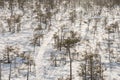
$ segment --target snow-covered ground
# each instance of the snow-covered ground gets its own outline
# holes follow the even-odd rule
[[[82,80],[82,79],[78,74],[83,56],[85,51],[95,53],[95,50],[97,49],[96,53],[100,55],[101,57],[101,61],[103,65],[103,68],[105,68],[104,73],[103,71],[104,80],[120,80],[120,54],[119,56],[120,50],[120,15],[119,10],[120,12],[120,7],[116,7],[110,10],[107,8],[103,7],[100,15],[96,14],[99,13],[99,8],[96,6],[89,10],[85,10],[83,7],[76,5],[76,7],[74,8],[65,7],[67,3],[63,2],[61,4],[56,6],[57,7],[50,11],[53,12],[51,18],[51,27],[52,28],[43,30],[44,34],[40,46],[39,46],[34,47],[31,43],[32,38],[33,40],[34,30],[37,26],[39,24],[39,20],[35,17],[38,17],[36,11],[35,13],[36,6],[35,1],[32,6],[35,6],[31,8],[27,8],[32,5],[26,5],[24,13],[19,9],[17,7],[13,9],[14,14],[18,14],[22,15],[21,22],[20,20],[21,25],[21,29],[22,28],[20,32],[16,32],[14,33],[8,32],[8,26],[7,19],[10,18],[10,10],[6,8],[2,9],[1,7],[0,12],[0,42],[0,52],[1,56],[0,58],[3,59],[4,53],[6,56],[5,47],[8,46],[14,46],[19,48],[19,52],[17,53],[21,56],[17,56],[17,60],[16,58],[17,64],[15,68],[14,61],[13,59],[12,65],[11,80],[27,80],[27,71],[28,66],[27,63],[22,63],[22,59],[21,55],[26,51],[26,55],[31,56],[33,59],[34,65],[31,66],[31,70],[29,74],[29,78],[28,80],[58,80],[58,78],[62,78],[64,79],[69,78],[69,71],[70,73],[69,66],[70,66],[69,59],[70,58],[66,57],[66,64],[63,65],[62,62],[58,62],[59,66],[55,67],[52,60],[51,59],[51,53],[56,54],[58,59],[62,55],[60,54],[65,52],[64,48],[62,51],[57,50],[54,46],[54,34],[58,34],[59,37],[61,33],[57,33],[62,29],[60,28],[64,27],[68,30],[65,30],[67,33],[71,31],[76,31],[81,40],[80,41],[75,47],[71,49],[71,50],[73,54],[75,50],[79,53],[78,60],[73,60],[72,64],[73,74],[73,80]],[[106,49],[108,48],[107,43],[108,33],[106,33],[105,27],[107,27],[118,22],[118,27],[115,33],[110,34],[110,38],[113,38],[114,40],[113,44],[110,48],[113,50],[114,58],[111,58],[112,60],[111,64],[112,68],[110,69],[109,57],[109,53]],[[10,64],[5,63],[1,63],[2,67],[1,66],[2,74],[2,79],[4,80],[8,80],[9,76]],[[75,14],[76,16],[74,22],[75,23],[71,23],[70,16],[71,18],[71,13]],[[45,10],[41,7],[41,12],[42,10],[45,15]],[[43,28],[45,24],[41,22]],[[105,25],[105,17],[107,22]],[[40,5],[44,6],[43,4]],[[17,24],[16,22],[15,27]],[[13,53],[12,56],[14,56]],[[97,45],[99,44],[100,46]]]

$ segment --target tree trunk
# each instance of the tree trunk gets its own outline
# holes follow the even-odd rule
[[[72,60],[70,50],[70,48],[68,48],[69,55],[70,63],[70,80],[72,80]]]
[[[29,80],[29,65],[28,63],[27,74],[27,80]]]
[[[8,51],[7,53],[8,63],[10,63],[10,56]]]
[[[16,63],[17,65],[16,61],[16,57],[15,56],[14,64],[14,68],[16,68]]]
[[[10,64],[9,76],[9,80],[11,80],[11,74],[12,66],[11,68],[12,63],[10,62],[9,66]]]
[[[87,80],[87,64],[86,66],[87,62],[87,58],[85,56],[85,80]]]
[[[89,80],[93,80],[93,67],[92,69],[93,65],[93,61],[91,56],[90,58],[90,73],[91,79]]]
[[[34,46],[34,55],[35,53],[36,44],[35,46],[36,42],[35,41]]]
[[[2,80],[1,77],[2,77],[1,74],[2,71],[1,66],[1,61],[0,64],[0,80]]]
[[[57,67],[56,55],[55,58],[55,67]]]
[[[9,5],[11,12],[11,17],[13,14],[13,0],[10,0]]]

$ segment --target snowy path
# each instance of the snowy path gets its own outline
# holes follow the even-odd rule
[[[42,72],[42,66],[44,63],[43,64],[44,60],[44,56],[43,58],[44,53],[48,48],[50,46],[47,46],[53,37],[53,35],[56,31],[56,29],[55,29],[52,31],[48,32],[47,36],[46,34],[44,40],[44,41],[39,50],[39,52],[37,56],[35,61],[36,63],[36,80],[41,80],[41,76],[43,73],[42,74],[43,70]]]
[[[49,48],[48,44],[50,43],[53,37],[54,33],[58,31],[62,25],[63,25],[67,22],[63,22],[65,23],[60,24],[56,27],[53,27],[52,30],[45,35],[44,38],[43,44],[41,46],[37,55],[36,56],[35,62],[36,64],[36,80],[44,80],[42,79],[43,77],[43,71],[44,73],[43,68],[44,66],[42,65],[45,65],[44,61],[45,60],[44,57],[45,50],[46,52]]]

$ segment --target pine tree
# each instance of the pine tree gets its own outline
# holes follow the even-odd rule
[[[70,64],[70,80],[72,80],[72,57],[70,48],[72,48],[76,45],[75,44],[79,42],[79,38],[78,37],[74,37],[77,36],[75,34],[72,30],[70,34],[72,35],[66,39],[64,39],[62,44],[63,46],[64,47],[65,47],[68,52],[69,56]],[[73,36],[74,34],[75,36]]]

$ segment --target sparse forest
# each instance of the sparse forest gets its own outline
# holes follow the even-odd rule
[[[0,80],[120,80],[120,0],[0,0],[0,58]]]

